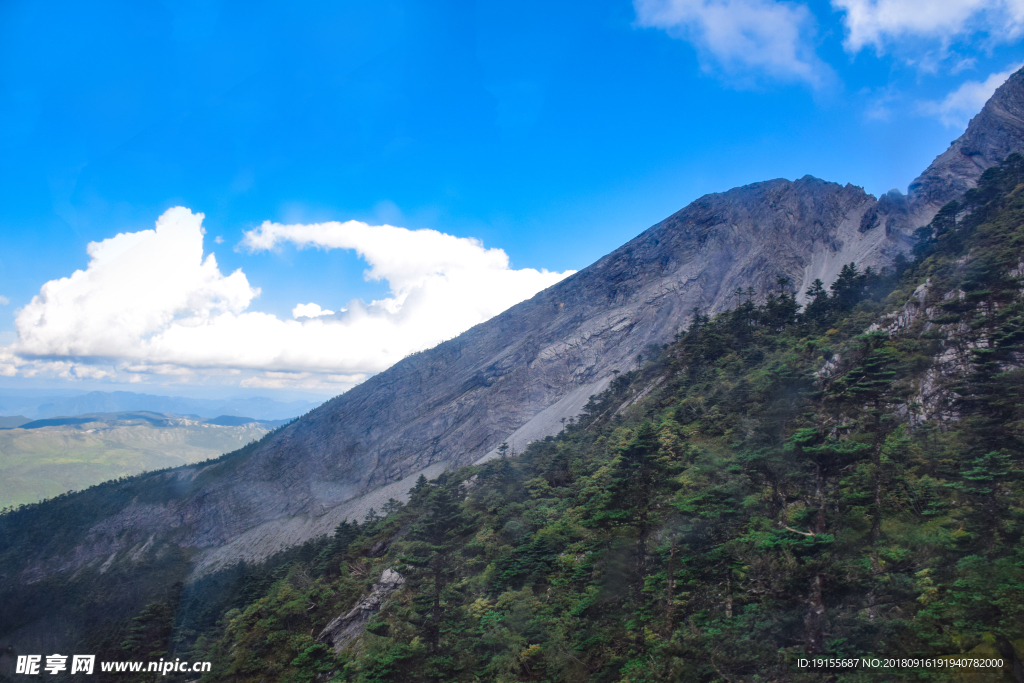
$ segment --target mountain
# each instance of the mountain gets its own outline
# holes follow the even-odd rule
[[[262,566],[222,573],[150,608],[175,609],[176,655],[215,663],[205,680],[239,683],[326,680],[350,683],[516,681],[686,683],[729,681],[1024,681],[1024,285],[1024,157],[1016,155],[981,177],[978,190],[964,194],[956,212],[940,212],[915,247],[913,260],[883,275],[845,270],[829,292],[817,292],[801,312],[788,294],[748,302],[712,318],[703,316],[643,365],[621,375],[556,436],[532,443],[524,452],[417,482],[405,505],[390,504],[383,516],[347,524]]]
[[[83,391],[67,391],[55,392],[51,390],[0,388],[0,414],[7,416],[23,415],[33,419],[39,417],[39,407],[61,401],[87,393]]]
[[[1018,70],[994,94],[976,117],[972,119],[966,131],[909,186],[909,210],[917,217],[932,216],[945,204],[960,197],[966,190],[976,187],[979,178],[983,172],[1001,161],[1011,153],[1020,152],[1021,141],[1024,137],[1024,70]]]
[[[47,418],[88,414],[130,411],[148,411],[181,415],[195,415],[206,418],[225,415],[252,418],[262,420],[284,420],[299,416],[316,407],[319,403],[302,400],[284,402],[262,397],[238,397],[226,399],[203,399],[163,396],[121,391],[109,392],[96,391],[85,393],[51,395],[47,392],[6,390],[0,390],[0,411],[7,414],[18,412],[34,418]]]
[[[290,420],[260,420],[244,416],[230,415],[220,415],[216,417],[204,420],[205,424],[224,426],[243,426],[251,424],[257,424],[262,427],[269,429],[276,428],[288,423]]]
[[[30,419],[20,415],[0,417],[0,429],[8,429],[18,427],[31,421]]]
[[[982,171],[1008,152],[1024,150],[1024,138],[1015,126],[1024,112],[1024,79],[1019,72],[1000,88],[965,133],[910,186],[909,196],[890,193],[877,200],[859,188],[805,177],[795,181],[773,180],[703,197],[584,270],[448,342],[408,358],[253,445],[212,463],[158,473],[69,498],[72,548],[45,541],[29,545],[27,534],[40,531],[11,529],[5,548],[32,548],[20,561],[16,581],[34,581],[84,568],[120,567],[126,577],[145,555],[179,558],[190,581],[240,560],[260,559],[333,529],[342,519],[360,516],[391,498],[403,498],[417,477],[488,458],[503,441],[520,451],[529,442],[554,433],[616,378],[658,351],[688,326],[695,308],[714,314],[744,301],[763,302],[773,292],[791,292],[805,300],[816,278],[829,285],[849,262],[881,269],[913,245],[912,232],[932,219],[944,198],[976,185]]]
[[[242,426],[255,425],[267,430],[273,429],[289,423],[289,420],[260,420],[244,416],[222,415],[214,418],[204,419],[196,415],[180,415],[142,411],[122,411],[111,413],[92,413],[66,417],[45,418],[31,421],[24,418],[0,418],[11,421],[12,425],[3,429],[21,428],[25,430],[68,426],[97,425],[101,428],[112,426],[124,426],[138,424],[147,424],[152,426],[165,427],[202,425],[225,426]]]
[[[278,420],[292,418],[307,412],[319,404],[301,400],[282,402],[262,397],[223,399],[200,399],[151,395],[120,391],[112,392],[94,392],[39,406],[38,414],[40,418],[97,413],[107,413],[137,410],[185,415],[192,414],[204,417],[212,417],[224,415],[247,416],[264,420]]]

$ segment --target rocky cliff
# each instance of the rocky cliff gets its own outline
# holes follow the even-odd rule
[[[129,561],[163,546],[192,549],[193,576],[241,559],[256,559],[329,530],[345,517],[359,516],[391,497],[402,497],[418,474],[436,475],[447,467],[468,464],[488,456],[504,440],[517,447],[558,430],[562,418],[577,414],[591,395],[603,389],[616,372],[632,367],[649,346],[666,342],[685,326],[695,306],[710,313],[732,307],[736,288],[753,288],[755,298],[764,298],[784,276],[801,295],[816,277],[829,284],[844,263],[881,267],[909,245],[912,230],[928,221],[942,204],[975,184],[982,170],[1014,151],[1024,151],[1024,75],[1017,73],[1001,87],[964,134],[911,185],[908,197],[892,192],[877,200],[857,187],[826,182],[809,176],[795,181],[773,180],[703,197],[584,270],[452,340],[407,359],[321,407],[251,449],[210,465],[189,467],[152,475],[165,494],[154,500],[136,498],[112,513],[98,514],[72,554],[36,557],[26,565],[20,579],[30,581],[52,572]]]
[[[977,185],[977,181],[984,170],[996,164],[1012,153],[1021,151],[1021,142],[1024,138],[1024,69],[1013,74],[992,96],[977,116],[972,119],[965,133],[955,140],[909,187],[910,211],[917,217],[931,217],[941,207]]]

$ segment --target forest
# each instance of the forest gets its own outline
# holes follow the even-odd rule
[[[1024,681],[1024,296],[1024,158],[1015,155],[983,174],[979,185],[917,232],[913,256],[880,273],[848,264],[830,288],[815,282],[803,307],[785,278],[764,302],[737,290],[733,309],[711,317],[698,310],[673,343],[650,348],[558,434],[484,463],[418,482],[408,497],[258,566],[241,565],[190,584],[165,574],[166,594],[137,614],[107,619],[84,644],[108,659],[180,658],[214,663],[201,682],[547,681],[629,683],[664,681]],[[845,666],[824,672],[798,664],[805,658],[929,658],[946,663],[963,656],[1000,660],[1000,668],[978,669],[938,665],[884,670]],[[324,628],[358,604],[365,605],[348,637]],[[4,514],[3,524],[32,523],[32,506]]]

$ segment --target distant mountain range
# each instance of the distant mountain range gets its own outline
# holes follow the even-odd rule
[[[146,411],[179,415],[192,415],[204,418],[227,416],[245,417],[260,420],[286,420],[302,415],[316,407],[320,403],[303,400],[283,402],[263,397],[216,399],[201,399],[143,394],[121,391],[109,392],[97,391],[76,395],[69,393],[56,393],[48,395],[33,391],[0,390],[0,416],[22,416],[31,420],[102,413],[114,413],[128,411]],[[0,427],[16,426],[4,423],[0,417]]]
[[[38,429],[46,427],[71,427],[97,423],[122,425],[131,424],[147,424],[158,427],[170,427],[195,424],[203,424],[233,427],[251,425],[258,425],[268,430],[287,424],[290,420],[262,420],[244,416],[222,415],[212,418],[205,418],[195,415],[179,415],[142,411],[125,411],[110,413],[91,413],[65,417],[47,418],[32,420],[19,416],[0,418],[0,429]]]

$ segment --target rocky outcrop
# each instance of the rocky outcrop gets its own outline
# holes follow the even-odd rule
[[[574,415],[620,371],[631,368],[650,345],[662,345],[686,326],[694,308],[713,313],[734,306],[736,288],[751,289],[758,300],[777,288],[779,277],[789,278],[789,288],[801,296],[816,277],[829,284],[847,262],[882,268],[911,243],[907,233],[929,219],[943,202],[975,183],[982,168],[1023,147],[1024,77],[1017,73],[994,97],[964,135],[913,184],[909,196],[891,192],[878,200],[853,185],[841,185],[806,176],[796,181],[773,180],[704,196],[577,274],[450,341],[406,359],[272,435],[253,448],[216,463],[152,475],[164,478],[166,494],[154,501],[134,500],[118,511],[98,518],[75,551],[58,557],[33,559],[22,576],[24,581],[51,571],[107,561],[112,554],[143,544],[157,531],[151,548],[174,545],[191,551],[196,575],[244,559],[257,559],[325,532],[346,517],[357,517],[391,497],[401,498],[421,472],[428,476],[485,458],[504,440],[519,450],[529,441],[558,431],[561,418]]]
[[[358,604],[346,614],[334,618],[318,635],[316,641],[332,647],[339,653],[362,634],[368,621],[380,611],[387,599],[404,584],[405,578],[392,568],[388,568],[383,573],[378,583],[374,584],[370,594],[362,598]]]
[[[965,351],[965,341],[959,337],[963,330],[933,322],[942,315],[937,305],[957,296],[958,292],[948,292],[937,296],[930,279],[918,287],[900,310],[886,315],[868,328],[868,332],[880,331],[893,336],[905,336],[937,329],[944,336],[943,349],[918,381],[917,390],[908,403],[907,418],[912,427],[927,420],[948,421],[959,417],[955,408],[957,395],[948,388],[946,378],[963,376],[970,368],[969,352]]]
[[[978,115],[972,119],[965,133],[955,140],[909,187],[909,209],[919,225],[923,225],[944,205],[962,195],[965,191],[974,187],[984,170],[999,163],[1010,154],[1022,152],[1022,141],[1024,137],[1024,70],[1016,72],[994,93]]]
[[[955,307],[966,298],[966,292],[959,288],[937,292],[930,278],[916,288],[902,308],[886,315],[868,328],[868,332],[880,331],[892,336],[926,335],[937,342],[939,346],[928,367],[916,381],[916,387],[908,403],[907,419],[912,427],[927,421],[943,423],[959,419],[960,413],[957,406],[960,398],[954,387],[973,370],[975,350],[995,348],[996,343],[988,325],[980,325],[961,314],[950,316],[947,307]],[[1011,353],[1000,362],[999,370],[1004,372],[1024,367],[1024,354]],[[986,311],[985,316],[997,316],[1000,310],[999,302],[989,301],[980,310]],[[1024,272],[1024,264],[1018,264],[1005,273],[1012,278],[1020,278]],[[823,367],[819,374],[826,377],[837,367],[838,361],[834,359]],[[972,259],[969,254],[958,262],[958,267],[965,267]]]

